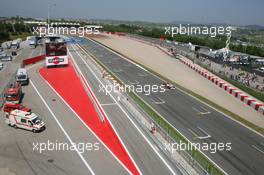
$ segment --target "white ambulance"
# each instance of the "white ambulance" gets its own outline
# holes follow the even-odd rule
[[[40,117],[33,113],[20,110],[17,109],[12,111],[8,115],[7,113],[5,122],[9,125],[15,128],[21,128],[27,130],[29,130],[35,133],[39,131],[41,131],[45,129],[45,124]]]

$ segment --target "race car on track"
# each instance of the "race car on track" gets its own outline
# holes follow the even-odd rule
[[[163,82],[162,85],[167,89],[175,89],[175,87],[173,86],[174,85],[168,82]]]

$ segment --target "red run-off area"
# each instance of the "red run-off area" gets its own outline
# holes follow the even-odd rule
[[[42,77],[54,88],[79,116],[93,131],[104,143],[116,156],[129,170],[133,174],[139,174],[139,173],[133,162],[130,158],[127,152],[119,140],[112,127],[108,120],[106,118],[104,123],[102,123],[97,112],[87,94],[82,84],[73,67],[70,61],[68,67],[48,68],[41,68],[39,71]]]

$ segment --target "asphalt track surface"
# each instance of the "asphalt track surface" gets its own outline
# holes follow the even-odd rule
[[[70,109],[48,85],[39,74],[38,69],[45,65],[42,63],[38,63],[27,67],[31,83],[27,86],[23,86],[24,97],[23,100],[23,104],[30,108],[44,120],[47,129],[39,133],[34,134],[32,132],[20,129],[15,129],[6,125],[3,119],[0,123],[0,174],[11,175],[37,175],[48,174],[65,175],[76,174],[80,175],[95,174],[129,174],[128,172],[98,140],[86,127]],[[51,143],[61,143],[70,145],[71,141],[77,144],[90,143],[92,144],[99,143],[99,151],[92,150],[86,151],[80,155],[78,154],[76,150],[57,150],[44,150],[41,154],[39,149],[34,148],[34,144],[48,143],[48,141]],[[41,48],[31,49],[26,47],[21,50],[21,54],[14,60],[19,64],[24,59],[39,55],[41,52]],[[5,69],[9,72],[6,76],[7,79],[10,75],[10,73],[15,73],[14,65],[12,61]],[[3,111],[0,117],[4,117]]]
[[[264,173],[263,159],[264,161],[264,138],[258,134],[236,122],[219,112],[179,90],[175,89],[176,90],[168,90],[164,93],[153,93],[150,95],[146,95],[143,93],[137,93],[142,98],[165,118],[170,123],[192,142],[197,143],[207,142],[208,143],[226,143],[231,142],[232,147],[231,151],[219,151],[216,153],[209,153],[208,151],[204,151],[205,154],[224,170],[227,174],[253,174],[258,175]],[[88,39],[81,43],[81,47],[95,56],[116,75],[120,79],[127,84],[156,85],[162,85],[162,80],[142,68],[131,63],[117,54],[112,52],[95,42]],[[198,139],[197,136],[201,137],[208,135],[212,137],[205,139]]]
[[[48,137],[39,136],[42,141],[46,143],[48,139],[53,142],[66,143],[71,144],[71,142],[78,144],[87,143],[96,144],[94,143],[99,143],[99,150],[95,150],[93,149],[85,151],[79,155],[76,150],[56,150],[52,151],[46,150],[45,153],[53,157],[54,156],[56,160],[64,171],[62,174],[125,174],[129,174],[128,172],[102,144],[92,132],[83,124],[79,118],[60,97],[47,83],[39,74],[39,70],[44,64],[39,64],[33,65],[28,71],[31,78],[31,82],[28,88],[30,89],[25,94],[31,97],[30,100],[34,99],[38,102],[32,104],[39,104],[36,111],[40,112],[43,119],[46,123],[46,129],[43,133],[47,132]],[[52,174],[59,174],[59,171]],[[43,172],[41,173],[45,174],[47,173]],[[63,158],[58,158],[60,156]],[[31,106],[32,101],[30,103]],[[44,112],[40,111],[44,110]]]
[[[121,109],[120,105],[117,104],[118,102],[105,93],[99,92],[100,83],[104,83],[100,73],[96,75],[93,67],[88,60],[80,51],[76,46],[70,46],[69,49],[70,55],[77,64],[85,79],[88,83],[94,94],[98,100],[102,107],[124,144],[142,174],[181,174],[178,168],[174,165],[161,154],[156,152],[157,146],[153,149],[153,144],[155,147],[155,143],[147,138],[150,143],[149,144],[141,134],[148,135],[141,130],[141,133],[136,129],[128,118],[129,117],[133,118],[133,116],[123,108]]]
[[[23,86],[24,97],[23,104],[30,108],[43,119],[46,124],[46,130],[36,134],[22,129],[15,129],[6,125],[3,120],[0,124],[0,174],[11,175],[15,174],[19,175],[29,174],[27,175],[41,174],[57,174],[55,175],[69,174],[130,174],[120,163],[101,143],[79,119],[78,117],[53,89],[49,86],[45,80],[40,76],[39,71],[45,64],[41,62],[26,67],[31,81],[28,86]],[[113,99],[98,92],[99,82],[84,65],[75,51],[73,54],[78,64],[84,72],[85,78],[93,90],[100,103],[109,104],[103,107],[122,140],[142,174],[181,174],[179,170],[164,157],[157,155],[157,152],[150,146],[156,144],[152,141],[148,142],[128,119],[118,105],[112,105]],[[40,153],[39,149],[35,149],[33,144],[50,142],[55,143],[67,143],[69,146],[72,143],[99,143],[100,151],[86,151],[80,155],[76,150],[45,150]],[[16,60],[18,67],[21,62],[24,59],[39,55],[44,51],[41,48],[33,49],[26,47],[21,51],[20,55]],[[7,63],[11,65],[5,68],[9,73],[2,72],[6,77],[10,77],[10,72],[14,73],[16,69],[12,63]],[[4,115],[1,111],[1,116]]]
[[[72,61],[70,59],[68,67],[43,68],[39,70],[40,74],[71,107],[81,119],[102,141],[113,153],[117,158],[121,162],[125,165],[132,174],[137,175],[139,174],[139,172],[130,158],[128,154],[121,143],[113,129],[107,117],[104,117],[104,120],[102,121],[95,107],[93,102],[89,96],[88,96],[83,84],[80,78],[76,72],[73,65]]]
[[[0,61],[4,64],[4,68],[0,71],[0,91],[4,90],[3,89],[7,84],[12,76],[21,65],[21,63],[23,59],[32,57],[40,55],[43,51],[40,46],[34,49],[28,47],[26,42],[24,42],[21,44],[21,48],[17,52],[17,56],[13,56],[13,61]],[[6,49],[5,48],[4,53],[7,53],[7,55],[11,55],[11,49]]]

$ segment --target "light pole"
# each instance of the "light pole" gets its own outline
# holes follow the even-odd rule
[[[56,4],[48,4],[48,19],[47,23],[48,21],[48,25],[49,27],[50,19],[50,9],[52,6],[56,6]]]

